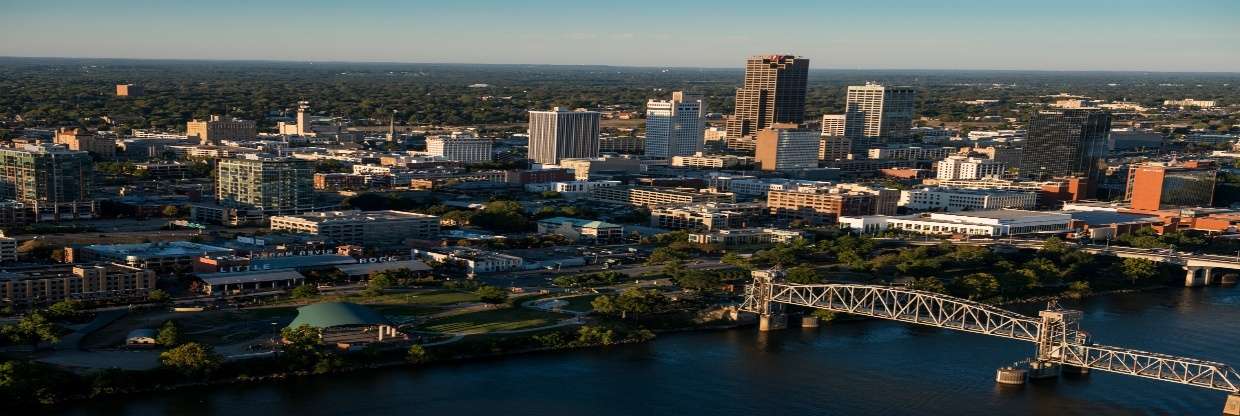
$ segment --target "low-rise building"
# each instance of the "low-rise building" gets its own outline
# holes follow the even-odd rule
[[[623,226],[604,222],[562,217],[554,217],[537,221],[538,234],[555,234],[565,236],[571,241],[586,241],[598,244],[610,244],[623,242],[624,238]]]
[[[983,211],[952,213],[932,213],[907,216],[867,216],[841,217],[839,220],[841,227],[857,232],[869,234],[882,232],[889,229],[921,234],[942,235],[999,236],[1037,234],[1057,234],[1069,231],[1072,216],[1064,213],[1018,210],[990,210]]]
[[[272,231],[288,231],[316,235],[343,243],[358,244],[398,244],[407,239],[432,239],[438,236],[440,229],[439,217],[430,215],[401,211],[387,210],[385,211],[342,211],[316,212],[298,215],[282,216],[274,216],[270,218],[270,226]]]
[[[152,270],[120,264],[103,262],[95,264],[40,266],[7,269],[0,272],[0,301],[12,305],[36,305],[53,303],[64,300],[73,300],[103,302],[114,302],[144,300],[149,296],[150,290],[155,289],[156,275]]]
[[[735,202],[735,195],[731,193],[716,192],[705,190],[682,188],[634,187],[608,187],[593,190],[590,195],[590,199],[607,203],[624,204],[649,207],[650,208],[667,205],[685,205],[712,202]]]
[[[767,196],[767,205],[770,214],[782,219],[806,221],[814,224],[827,223],[834,223],[837,217],[844,216],[873,215],[879,205],[879,197],[873,194],[840,188],[816,189],[812,192],[784,191],[770,191]]]
[[[470,163],[488,162],[492,160],[492,139],[480,138],[467,134],[453,134],[449,136],[433,136],[426,139],[427,152],[433,156],[441,157],[446,160]]]
[[[753,157],[729,155],[707,155],[700,152],[692,156],[673,156],[671,159],[671,166],[676,167],[713,168],[718,169],[752,165],[756,162]]]
[[[955,155],[946,158],[936,163],[936,178],[942,180],[974,180],[993,177],[1001,177],[1006,171],[1007,167],[1004,163],[989,159],[985,159]]]
[[[671,206],[658,208],[651,211],[650,226],[667,229],[703,229],[708,230],[745,227],[751,220],[765,214],[765,204],[758,202],[752,203],[709,203],[684,206]]]
[[[66,262],[72,263],[93,260],[105,260],[138,268],[152,270],[158,273],[167,273],[190,270],[198,257],[229,255],[235,253],[232,249],[185,241],[125,244],[99,244],[66,250]]]
[[[691,243],[704,244],[715,244],[725,246],[760,244],[789,243],[799,238],[805,238],[807,234],[800,231],[771,228],[743,228],[741,229],[722,229],[703,232],[694,232],[689,234],[688,239]]]
[[[473,275],[488,273],[521,270],[525,261],[522,258],[505,254],[490,251],[486,251],[468,247],[451,246],[425,249],[412,249],[412,255],[416,258],[436,261],[442,263],[455,263],[462,266],[468,274]]]
[[[899,205],[914,210],[936,210],[953,211],[976,210],[990,210],[1007,208],[1024,209],[1032,209],[1037,206],[1038,194],[1034,192],[970,189],[959,189],[936,187],[901,191]]]

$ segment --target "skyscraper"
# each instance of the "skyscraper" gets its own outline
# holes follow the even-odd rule
[[[848,86],[845,111],[849,124],[844,131],[853,138],[884,139],[900,139],[909,137],[914,111],[915,91],[912,87],[889,87],[874,83],[868,83],[863,86]],[[858,123],[862,124],[860,128],[854,126]]]
[[[556,107],[549,111],[529,111],[529,142],[527,158],[539,164],[558,164],[562,158],[593,158],[599,155],[599,129],[600,113],[592,111],[570,111]]]
[[[660,158],[670,158],[676,156],[686,156],[701,152],[704,144],[704,127],[705,103],[701,96],[686,95],[683,91],[675,91],[671,100],[651,100],[647,102],[645,155]]]
[[[732,138],[747,136],[777,123],[804,123],[809,59],[788,55],[771,55],[769,56],[753,56],[747,60],[745,77],[743,86],[737,90],[735,102],[735,114],[727,121],[727,136]]]
[[[217,164],[216,197],[219,204],[228,207],[261,209],[269,215],[299,213],[313,208],[314,198],[313,179],[314,167],[310,161],[292,158],[254,158],[252,159],[222,159]]]
[[[1077,176],[1086,178],[1091,185],[1096,185],[1102,171],[1100,164],[1105,154],[1107,138],[1110,128],[1110,114],[1095,110],[1077,109],[1042,110],[1032,117],[1028,125],[1028,131],[1024,146],[1020,168],[1021,176],[1039,179],[1047,179],[1057,177]]]
[[[32,208],[36,216],[36,221],[77,218],[88,218],[93,216],[94,202],[90,195],[93,172],[93,160],[87,152],[70,150],[61,145],[27,145],[21,148],[0,148],[0,199],[14,200]]]
[[[762,170],[769,171],[779,171],[814,168],[818,167],[819,144],[820,135],[815,131],[799,129],[795,124],[777,124],[757,132],[755,156]]]

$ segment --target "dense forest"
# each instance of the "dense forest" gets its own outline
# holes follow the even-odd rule
[[[524,122],[526,109],[559,106],[640,110],[647,99],[666,97],[679,88],[707,95],[711,112],[730,113],[735,90],[742,80],[741,58],[736,68],[720,69],[583,66],[346,63],[231,61],[185,61],[25,58],[0,58],[0,122],[31,126],[78,125],[109,129],[148,128],[183,129],[184,121],[213,114],[226,114],[259,121],[262,127],[273,126],[278,118],[291,116],[299,100],[311,101],[315,114],[342,118],[356,125],[385,124],[394,110],[401,124],[486,124]],[[919,87],[918,112],[947,122],[980,115],[1019,116],[1022,103],[1048,100],[1040,96],[1065,92],[1112,100],[1125,99],[1152,106],[1172,98],[1216,99],[1226,104],[1240,104],[1240,74],[1184,73],[891,70],[810,70],[808,116],[842,111],[845,87],[870,81]],[[116,97],[114,91],[117,83],[138,83],[147,90],[143,97]],[[961,104],[961,100],[994,99],[1000,102],[984,107]]]

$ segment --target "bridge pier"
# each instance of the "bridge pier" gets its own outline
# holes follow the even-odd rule
[[[1017,366],[1000,367],[997,371],[996,378],[996,382],[1006,385],[1023,385],[1027,380],[1027,370],[1024,369]]]
[[[1225,403],[1223,414],[1227,416],[1240,416],[1240,394],[1233,394],[1229,394],[1229,395]]]
[[[1059,364],[1050,361],[1034,360],[1029,363],[1029,370],[1028,377],[1031,379],[1046,379],[1059,377],[1061,368]]]
[[[806,315],[801,318],[801,328],[815,328],[819,326],[819,318],[815,316],[810,315]]]
[[[1186,273],[1185,284],[1186,287],[1192,287],[1206,285],[1211,285],[1213,282],[1213,267],[1195,266],[1185,266]]]
[[[787,329],[787,314],[763,314],[759,316],[759,331],[769,331]]]

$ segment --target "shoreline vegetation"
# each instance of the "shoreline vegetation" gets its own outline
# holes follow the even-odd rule
[[[772,246],[745,254],[726,252],[717,247],[691,245],[676,232],[654,238],[655,250],[646,263],[662,269],[643,275],[641,279],[670,280],[674,285],[568,296],[576,324],[559,324],[515,332],[472,333],[446,343],[385,345],[373,344],[358,351],[342,352],[319,345],[319,330],[310,327],[286,328],[281,335],[284,341],[277,354],[227,361],[209,345],[178,340],[176,324],[161,329],[160,337],[173,341],[159,343],[169,348],[159,355],[160,367],[147,370],[102,369],[89,371],[24,360],[0,361],[0,374],[12,381],[0,390],[0,398],[21,407],[53,408],[82,400],[214,385],[256,382],[402,366],[411,367],[647,342],[660,334],[737,329],[754,325],[753,319],[728,320],[723,308],[736,302],[736,288],[747,281],[750,269],[782,268],[790,283],[813,284],[839,280],[873,284],[896,284],[913,289],[941,293],[998,306],[1041,303],[1054,299],[1079,299],[1167,288],[1178,270],[1147,261],[1130,261],[1083,253],[1054,238],[1041,249],[1007,251],[961,245],[890,247],[871,239],[836,235],[812,243],[802,240]],[[579,289],[611,287],[625,279],[616,272],[598,272],[557,277],[557,285]],[[792,307],[790,314],[810,314],[824,321],[855,321],[869,318]],[[732,269],[702,270],[685,266],[691,258],[714,255]],[[539,295],[514,299],[492,299],[489,303],[507,303],[509,308],[534,311],[522,305],[544,297]],[[21,325],[9,325],[5,333],[14,339]],[[49,321],[39,321],[37,329],[58,328]],[[28,316],[55,312],[55,307]],[[385,296],[381,287],[373,296]]]

